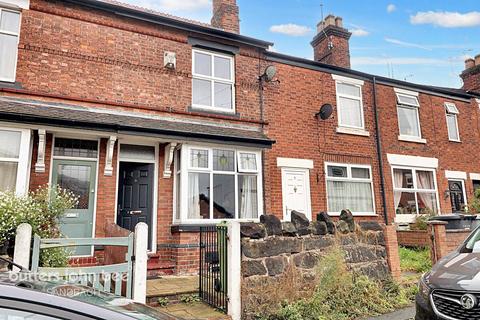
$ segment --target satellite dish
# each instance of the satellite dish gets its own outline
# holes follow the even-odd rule
[[[268,82],[272,81],[275,76],[277,71],[275,66],[271,65],[265,69],[264,74],[260,77],[263,79],[267,82]]]
[[[321,110],[317,113],[317,117],[318,117],[323,120],[326,120],[330,118],[333,112],[333,106],[330,104],[325,104],[319,109]]]

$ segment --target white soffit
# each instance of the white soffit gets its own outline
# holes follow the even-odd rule
[[[454,179],[467,180],[467,174],[466,172],[456,171],[452,171],[446,170],[445,173],[445,177],[448,179]]]
[[[4,7],[14,9],[29,9],[30,0],[0,0],[0,7]]]
[[[417,156],[413,156],[393,154],[387,154],[388,161],[391,165],[404,166],[414,167],[433,168],[438,168],[438,158],[432,158]]]
[[[313,169],[314,167],[313,160],[306,159],[286,158],[279,158],[281,157],[277,158],[277,167],[301,168],[304,169]]]

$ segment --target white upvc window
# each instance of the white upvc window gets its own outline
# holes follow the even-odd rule
[[[460,140],[457,115],[459,114],[459,112],[455,104],[453,103],[445,102],[446,117],[448,133],[449,140],[452,141],[459,142]]]
[[[15,82],[19,37],[21,16],[20,12],[0,7],[0,81],[11,82]]]
[[[327,202],[328,212],[333,215],[338,215],[344,209],[349,209],[354,215],[371,215],[375,214],[375,208],[371,166],[366,165],[327,163],[325,168],[326,172],[327,194]]]
[[[13,191],[20,195],[24,194],[28,191],[30,147],[30,142],[31,134],[30,130],[0,127],[0,192],[5,191]]]
[[[233,56],[203,50],[193,49],[192,54],[192,108],[204,109],[222,112],[235,113],[235,85],[234,62]]]
[[[214,222],[228,219],[251,220],[257,220],[263,211],[262,194],[261,153],[256,150],[247,150],[221,146],[185,145],[175,153],[176,172],[175,179],[175,218],[176,222],[195,223],[210,221]]]
[[[419,116],[419,108],[420,106],[418,98],[418,93],[410,92],[397,89],[396,88],[398,122],[399,126],[400,139],[421,139],[421,130]]]
[[[337,111],[338,115],[338,123],[339,127],[343,127],[363,130],[365,129],[363,105],[362,91],[363,81],[335,75],[331,75],[336,82]]]
[[[397,217],[402,216],[425,214],[437,214],[439,210],[437,187],[435,173],[434,169],[404,167],[392,167],[394,196],[394,203]]]

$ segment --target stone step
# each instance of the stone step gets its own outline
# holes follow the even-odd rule
[[[159,300],[169,305],[179,303],[184,299],[184,297],[190,298],[189,296],[193,297],[198,295],[198,276],[164,276],[159,278],[147,280],[147,304],[151,306],[160,306],[161,304]]]

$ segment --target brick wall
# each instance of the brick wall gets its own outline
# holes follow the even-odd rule
[[[427,231],[423,230],[397,230],[397,234],[398,244],[402,246],[409,247],[423,248],[430,246],[430,240],[431,242],[430,236]]]

